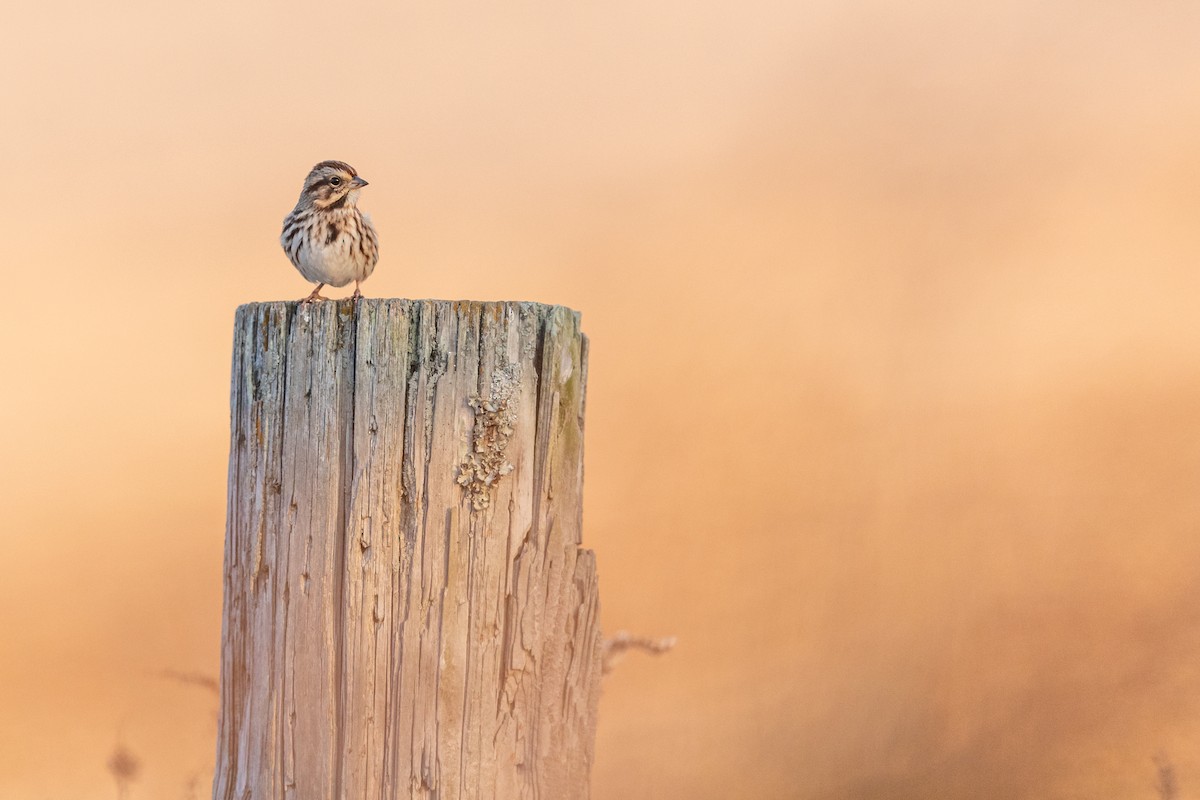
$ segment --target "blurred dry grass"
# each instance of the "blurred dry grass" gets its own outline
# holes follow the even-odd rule
[[[0,327],[13,387],[1,395],[0,468],[7,518],[0,546],[0,620],[7,634],[0,681],[0,796],[111,797],[104,768],[116,719],[143,763],[145,796],[168,796],[211,761],[211,699],[155,678],[164,669],[213,673],[218,633],[229,322],[236,302],[304,294],[273,241],[305,167],[322,157],[348,158],[373,184],[365,202],[383,233],[384,261],[366,289],[376,295],[540,299],[579,307],[591,340],[586,541],[599,552],[605,627],[680,637],[665,658],[628,657],[606,680],[595,782],[597,798],[1049,798],[1154,796],[1154,752],[1167,750],[1180,787],[1200,785],[1197,691],[1200,345],[1200,201],[1200,8],[1182,2],[921,4],[756,2],[742,8],[669,2],[361,10],[354,54],[295,79],[295,45],[328,28],[324,6],[170,8],[128,0],[63,19],[31,6],[15,12],[25,33],[1,53],[0,101],[18,123],[0,130],[5,152],[18,153],[0,208],[16,292]]]

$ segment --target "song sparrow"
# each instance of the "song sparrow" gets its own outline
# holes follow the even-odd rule
[[[356,205],[360,189],[369,184],[358,176],[353,167],[341,161],[327,160],[315,165],[306,178],[297,204],[284,221],[280,241],[291,262],[308,281],[318,285],[303,303],[326,299],[318,293],[327,284],[340,288],[353,280],[355,284],[354,299],[361,297],[359,284],[371,274],[378,259],[378,239],[369,217],[358,210]]]

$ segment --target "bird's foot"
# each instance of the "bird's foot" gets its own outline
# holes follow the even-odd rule
[[[326,298],[319,294],[321,287],[318,287],[308,296],[300,301],[301,305],[306,305],[312,303],[324,301]]]

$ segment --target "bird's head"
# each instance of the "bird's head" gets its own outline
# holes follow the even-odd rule
[[[314,166],[305,180],[300,200],[301,204],[310,204],[319,209],[339,208],[345,205],[352,206],[356,204],[359,190],[367,185],[367,181],[359,177],[353,167],[341,161],[327,160]]]

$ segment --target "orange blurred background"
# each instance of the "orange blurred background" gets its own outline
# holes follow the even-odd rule
[[[605,630],[680,637],[669,656],[627,655],[605,680],[594,779],[596,798],[1155,798],[1155,754],[1172,762],[1185,797],[1200,797],[1200,270],[1200,7],[1194,2],[743,2],[442,4],[114,3],[9,7],[0,55],[0,146],[6,155],[0,202],[7,299],[0,323],[5,388],[0,394],[0,798],[92,800],[116,795],[105,761],[119,744],[142,762],[130,798],[206,797],[215,744],[215,696],[185,676],[217,675],[232,319],[236,304],[308,293],[276,241],[308,167],[325,157],[349,160],[371,183],[361,201],[381,232],[383,260],[364,290],[371,296],[543,300],[580,309],[591,343],[584,543],[598,552]]]

